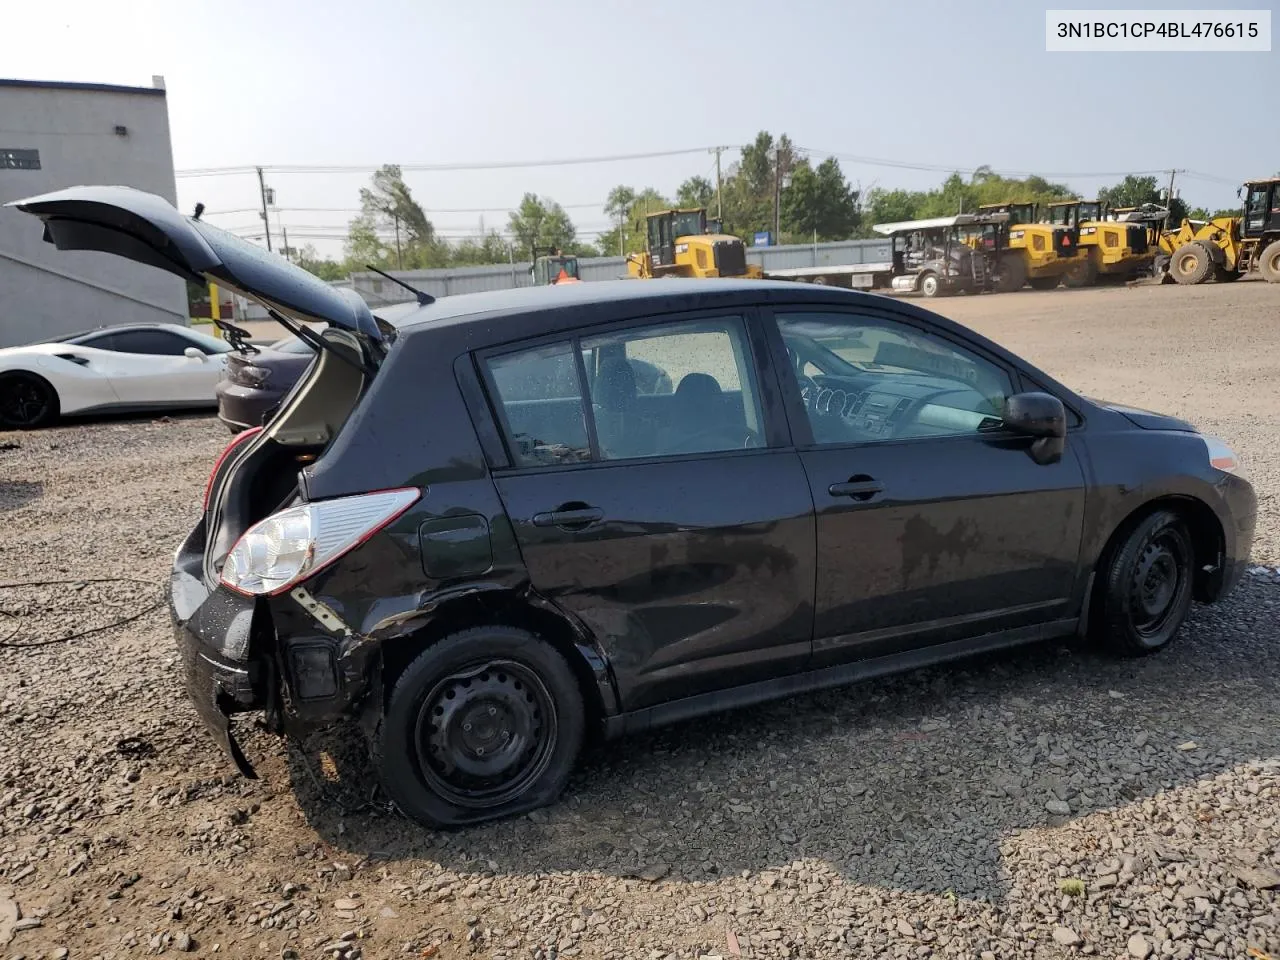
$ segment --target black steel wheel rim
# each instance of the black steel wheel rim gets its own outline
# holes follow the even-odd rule
[[[1155,639],[1162,636],[1171,621],[1177,614],[1178,600],[1185,588],[1188,574],[1188,558],[1185,544],[1173,531],[1164,531],[1151,538],[1144,546],[1137,559],[1131,584],[1130,600],[1135,631],[1144,639]]]
[[[459,807],[488,808],[501,805],[519,796],[544,773],[550,763],[557,737],[557,717],[553,699],[538,674],[528,666],[511,660],[492,660],[468,666],[436,682],[427,693],[418,712],[415,734],[418,763],[425,782],[440,796]]]
[[[14,379],[0,385],[0,420],[8,424],[19,426],[25,426],[37,423],[48,412],[50,399],[47,391],[37,383],[24,379]]]

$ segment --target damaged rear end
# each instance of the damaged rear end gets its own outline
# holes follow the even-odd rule
[[[179,213],[162,198],[123,187],[75,187],[11,204],[45,221],[45,239],[62,249],[102,251],[164,269],[188,280],[217,282],[265,305],[274,318],[312,344],[319,355],[265,426],[240,432],[217,459],[207,483],[201,517],[176,553],[170,584],[171,609],[188,691],[202,719],[245,776],[255,773],[232,736],[229,717],[239,712],[264,711],[269,727],[281,733],[292,720],[322,719],[347,710],[367,684],[346,685],[339,662],[355,663],[360,658],[344,658],[341,644],[355,641],[339,612],[312,597],[305,586],[412,506],[421,492],[412,487],[309,502],[303,469],[318,462],[367,393],[390,347],[393,329],[376,321],[355,292],[333,288],[306,272],[234,236]],[[312,323],[325,324],[319,334],[303,327]]]

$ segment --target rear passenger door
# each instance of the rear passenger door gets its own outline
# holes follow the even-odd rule
[[[801,670],[810,656],[815,552],[812,500],[799,458],[789,444],[776,379],[769,366],[767,349],[747,316],[718,314],[635,322],[489,354],[478,360],[507,449],[508,463],[493,471],[535,589],[586,624],[610,658],[624,709],[630,710]]]

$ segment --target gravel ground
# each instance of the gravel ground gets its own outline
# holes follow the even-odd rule
[[[447,835],[425,831],[388,812],[352,740],[330,735],[289,746],[242,725],[263,780],[240,780],[204,734],[182,692],[164,610],[152,610],[175,545],[191,523],[210,464],[228,437],[211,417],[101,421],[0,438],[0,582],[70,579],[72,584],[0,589],[0,642],[34,644],[142,612],[135,622],[63,644],[0,651],[7,688],[0,695],[0,957],[128,957],[159,954],[247,957],[723,957],[1245,957],[1250,948],[1280,957],[1280,576],[1259,570],[1220,608],[1197,608],[1174,648],[1140,662],[1114,662],[1081,648],[1049,645],[747,710],[627,740],[587,754],[560,804],[525,818]],[[1006,343],[1085,392],[1184,415],[1237,445],[1259,490],[1262,513],[1255,556],[1274,565],[1280,554],[1276,306],[1280,290],[1245,282],[1224,286],[1035,293],[941,301],[943,311]],[[90,583],[81,578],[133,576],[143,583]]]

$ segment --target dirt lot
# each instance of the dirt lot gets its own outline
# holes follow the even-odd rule
[[[353,742],[329,738],[288,746],[244,727],[262,781],[239,780],[202,731],[182,693],[164,609],[153,609],[175,545],[192,520],[211,461],[228,437],[211,417],[98,422],[0,438],[0,583],[68,579],[70,584],[0,589],[0,641],[31,645],[142,611],[136,622],[67,643],[0,651],[7,686],[0,696],[0,957],[131,957],[158,953],[245,957],[738,957],[1244,957],[1250,947],[1280,956],[1280,575],[1257,571],[1222,608],[1198,608],[1173,649],[1148,661],[1116,663],[1084,650],[1048,646],[753,709],[625,741],[587,755],[559,805],[526,818],[446,836],[422,830],[387,811]],[[940,301],[942,311],[1009,345],[1086,393],[1183,415],[1237,446],[1259,491],[1261,514],[1255,557],[1280,562],[1280,289],[1243,281],[1231,286],[1034,293]],[[143,583],[88,583],[118,575]]]

